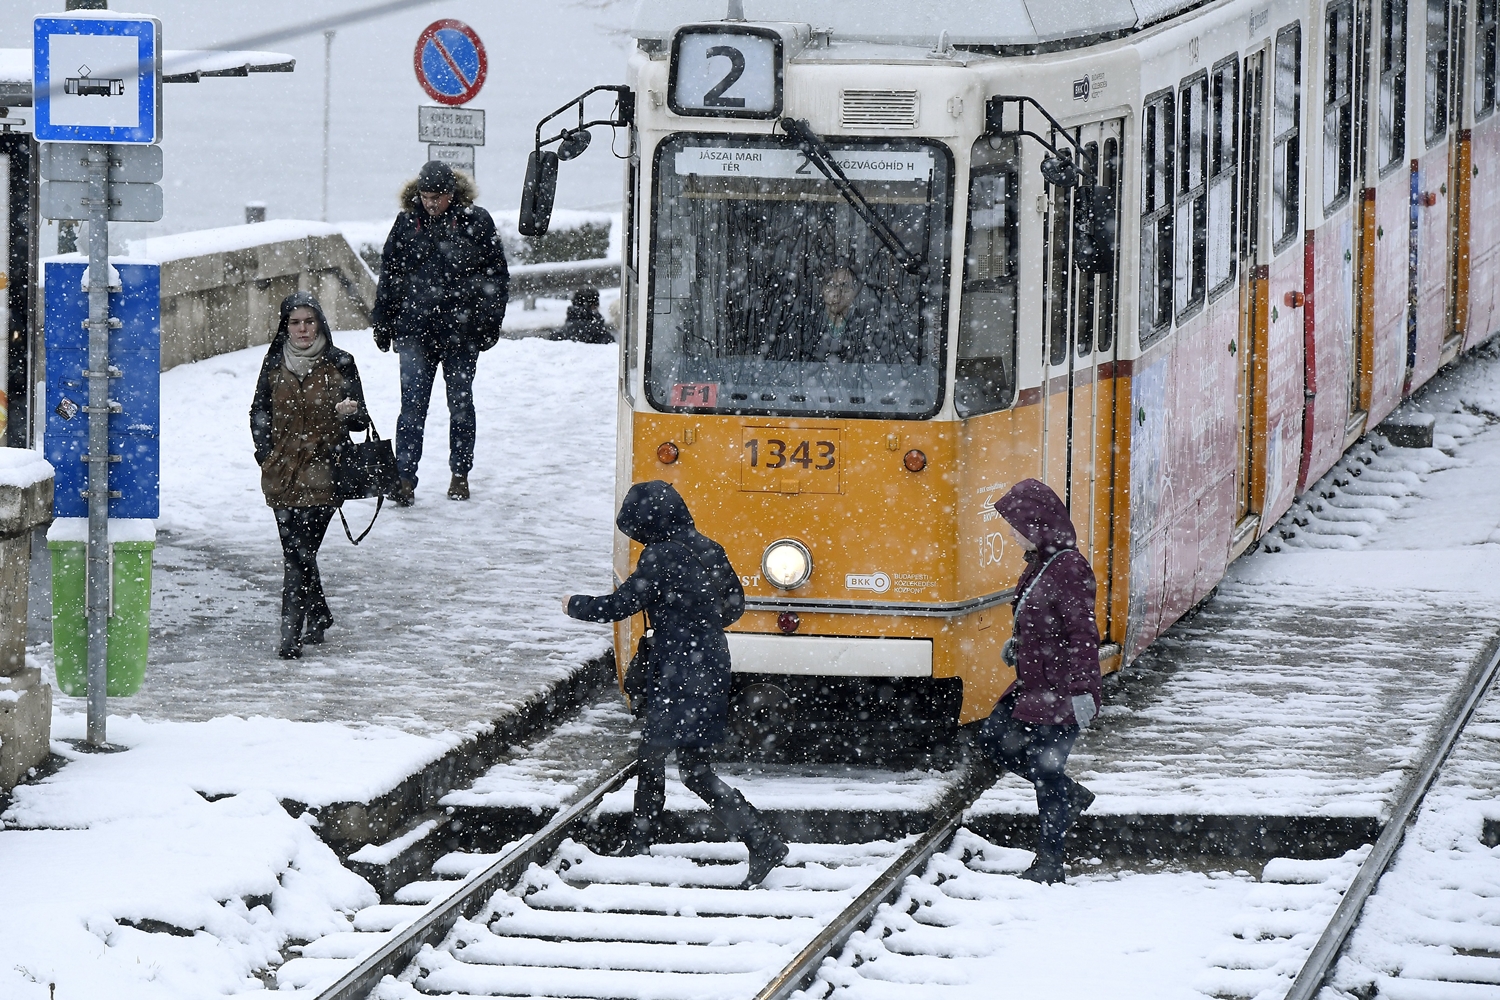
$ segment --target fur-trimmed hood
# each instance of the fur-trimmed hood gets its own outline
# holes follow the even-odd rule
[[[452,172],[456,183],[450,210],[463,208],[476,202],[477,198],[477,188],[473,180],[464,172],[456,170]],[[401,189],[399,197],[400,208],[404,211],[421,212],[422,208],[418,188],[418,179],[414,177],[406,182]]]

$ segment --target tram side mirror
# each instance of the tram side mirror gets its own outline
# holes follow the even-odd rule
[[[518,220],[518,230],[522,236],[544,236],[548,230],[555,197],[559,159],[558,154],[548,150],[534,150],[529,156]]]
[[[1074,193],[1073,208],[1074,261],[1077,268],[1086,273],[1107,273],[1113,269],[1115,257],[1116,229],[1116,216],[1113,191],[1107,187],[1097,185],[1081,184]]]
[[[591,133],[585,129],[577,129],[566,134],[559,144],[557,151],[557,158],[564,161],[573,159],[582,154],[589,146],[591,139]]]

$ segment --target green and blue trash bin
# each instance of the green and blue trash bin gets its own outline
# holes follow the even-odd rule
[[[152,560],[155,542],[154,520],[110,518],[109,529],[111,603],[108,623],[107,696],[123,697],[135,694],[141,688],[147,663]],[[66,696],[87,696],[87,518],[68,517],[55,519],[47,535],[52,567],[53,653],[57,685]]]

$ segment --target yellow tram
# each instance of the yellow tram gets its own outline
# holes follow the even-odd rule
[[[587,122],[580,97],[577,121],[546,140],[540,124],[522,208],[522,230],[545,231],[559,161],[581,153],[592,125],[628,128],[616,500],[636,481],[669,480],[741,573],[749,609],[730,634],[739,710],[803,727],[923,729],[984,718],[1012,676],[999,657],[1022,558],[991,505],[1016,480],[1043,478],[1066,500],[1099,582],[1100,669],[1118,669],[1193,605],[1355,439],[1449,359],[1493,333],[1490,271],[1500,272],[1500,226],[1476,243],[1468,204],[1496,96],[1496,0],[1246,0],[995,4],[731,0],[721,19],[717,3],[645,0],[638,10],[627,80],[610,118]],[[642,621],[617,626],[617,662],[627,662]],[[614,574],[628,576],[636,550],[617,534]],[[1394,307],[1382,287],[1413,289]]]

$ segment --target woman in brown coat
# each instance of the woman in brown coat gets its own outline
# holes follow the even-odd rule
[[[358,372],[352,355],[333,346],[328,323],[315,296],[298,291],[281,303],[279,327],[263,362],[249,419],[266,502],[273,510],[285,559],[279,655],[287,659],[300,657],[303,643],[320,644],[333,621],[323,591],[315,558],[336,507],[332,476],[334,449],[348,439],[349,432],[365,429],[369,422]]]

